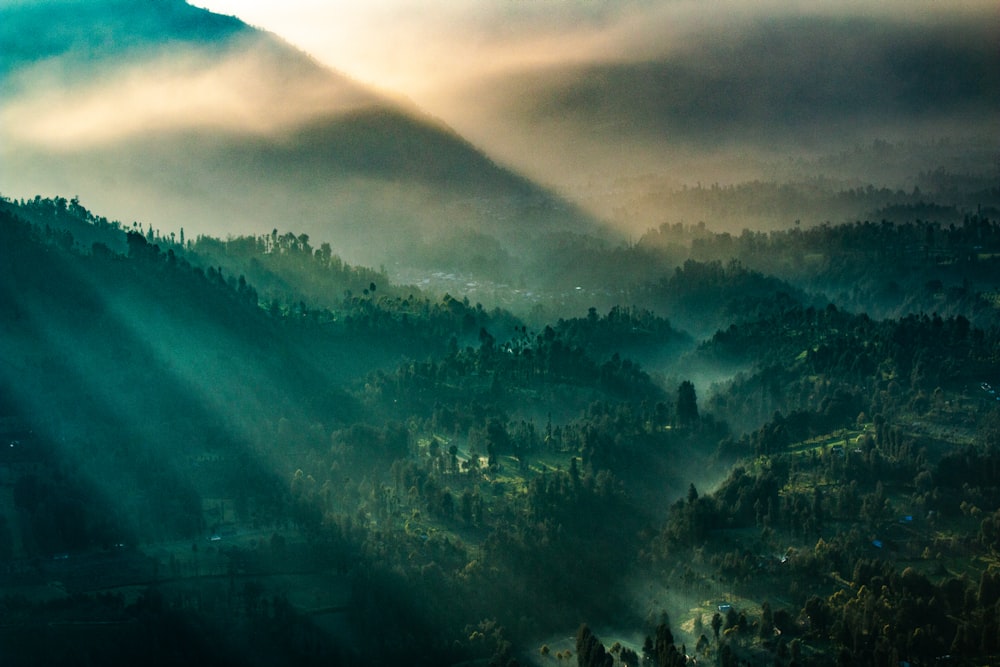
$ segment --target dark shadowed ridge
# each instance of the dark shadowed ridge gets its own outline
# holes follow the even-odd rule
[[[406,173],[429,186],[442,185],[455,190],[486,196],[506,194],[528,196],[541,194],[537,186],[498,166],[455,132],[411,115],[387,104],[318,120],[295,129],[286,146],[279,145],[261,153],[279,164],[284,160],[292,170],[309,170],[315,168],[362,174],[370,177],[391,178],[398,173]]]
[[[402,107],[318,63],[272,35],[256,31],[235,18],[216,15],[176,0],[136,3],[108,0],[94,3],[46,2],[15,5],[3,10],[0,37],[5,48],[0,73],[11,91],[32,92],[35,71],[73,82],[100,81],[109,67],[144,63],[189,54],[252,55],[270,71],[261,80],[287,86],[289,96],[302,85],[350,91],[353,108],[320,110],[278,130],[255,134],[237,128],[171,127],[119,138],[89,147],[35,148],[18,152],[18,184],[36,184],[36,192],[12,192],[8,183],[5,194],[28,196],[72,192],[121,218],[140,218],[163,230],[186,227],[189,234],[265,233],[276,227],[309,233],[315,241],[330,241],[344,257],[357,263],[428,265],[413,254],[432,237],[436,258],[452,233],[483,232],[503,246],[516,264],[521,259],[537,260],[539,237],[557,232],[599,233],[599,223],[530,181],[502,167],[441,122],[412,109]],[[277,107],[285,106],[284,87],[272,93]],[[26,36],[44,34],[37,43]]]

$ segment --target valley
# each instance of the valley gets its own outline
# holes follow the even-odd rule
[[[974,0],[953,13],[927,2],[873,8],[728,3],[721,15],[671,3],[509,3],[460,8],[431,3],[418,14],[395,0],[378,9],[315,7],[329,36],[382,16],[357,61],[334,65],[283,36],[178,0],[16,0],[0,7],[0,568],[0,665],[15,667],[413,665],[578,667],[990,665],[1000,659],[1000,208],[995,7]],[[425,85],[396,91],[351,77],[351,70],[411,76],[423,62]],[[429,34],[452,35],[407,55],[402,45]]]

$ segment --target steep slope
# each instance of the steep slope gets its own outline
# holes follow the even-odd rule
[[[536,185],[503,168],[438,121],[389,100],[326,68],[272,36],[176,0],[137,4],[106,0],[94,3],[57,2],[21,3],[3,8],[0,39],[5,46],[0,73],[7,94],[2,108],[2,192],[16,197],[72,192],[116,218],[140,217],[158,227],[185,225],[189,238],[198,233],[264,232],[290,226],[333,244],[346,259],[371,264],[426,263],[411,254],[422,244],[447,245],[452,235],[487,234],[516,257],[536,247],[539,237],[557,230],[594,232],[594,223]],[[36,32],[47,36],[37,43],[23,37]]]

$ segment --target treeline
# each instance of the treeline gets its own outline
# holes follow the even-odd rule
[[[726,317],[740,317],[744,312],[767,307],[768,301],[792,299],[805,306],[822,306],[831,301],[842,308],[881,319],[936,312],[943,317],[961,315],[983,328],[995,321],[1000,230],[997,215],[983,212],[944,222],[929,217],[897,222],[886,219],[792,227],[768,232],[745,229],[739,234],[712,231],[706,224],[665,223],[649,231],[632,245],[615,247],[592,240],[568,238],[549,266],[537,268],[545,285],[587,286],[589,297],[604,310],[621,303],[634,304],[668,316],[682,328],[703,336],[729,324]]]
[[[377,298],[383,295],[408,296],[390,284],[384,272],[347,264],[333,251],[331,245],[325,241],[314,248],[307,234],[296,235],[290,231],[280,234],[276,228],[268,235],[230,237],[222,240],[207,236],[199,236],[184,248],[205,262],[233,267],[230,269],[242,273],[266,295],[265,300],[268,305],[274,300],[281,307],[303,300],[315,308],[337,308],[343,299],[358,296]],[[382,286],[382,292],[377,294],[371,289],[372,285]]]
[[[887,220],[793,228],[768,232],[744,231],[739,235],[709,232],[702,227],[692,228],[679,223],[651,230],[636,243],[636,253],[699,262],[738,262],[745,267],[785,280],[803,290],[823,293],[843,308],[864,312],[878,319],[924,312],[964,316],[980,325],[987,325],[993,315],[991,296],[998,290],[995,254],[1000,250],[1000,224],[994,219],[976,213],[946,224],[928,219],[894,223]]]
[[[585,195],[605,205],[610,216],[635,225],[635,219],[658,219],[667,212],[676,219],[703,220],[728,228],[774,229],[776,223],[837,221],[876,216],[903,223],[918,218],[951,222],[960,220],[963,213],[981,207],[994,210],[1000,206],[1000,193],[986,146],[989,142],[969,142],[963,147],[943,141],[924,144],[878,141],[814,160],[793,160],[783,165],[769,164],[770,179],[724,185],[713,183],[686,185],[664,176],[646,175],[617,179],[613,194],[604,198],[589,191]],[[913,164],[941,165],[941,150],[955,151],[950,168],[929,166],[916,173]],[[901,184],[890,187],[866,185],[858,178],[860,173],[877,182]]]

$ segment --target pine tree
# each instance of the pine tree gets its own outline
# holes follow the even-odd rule
[[[676,411],[677,426],[688,427],[697,424],[699,417],[696,394],[694,384],[685,379],[678,388]]]

